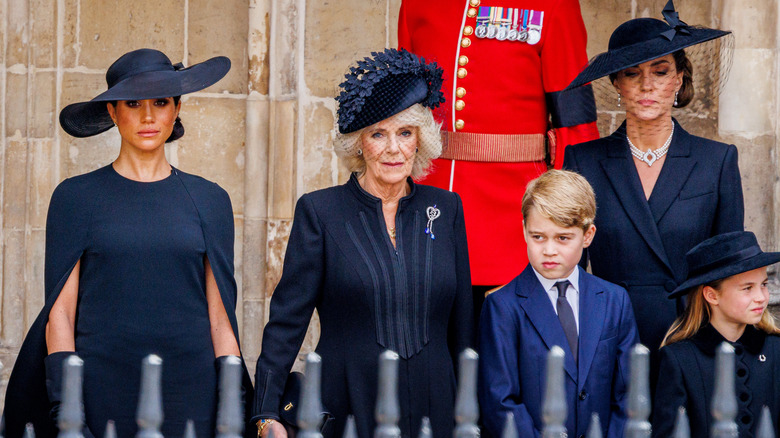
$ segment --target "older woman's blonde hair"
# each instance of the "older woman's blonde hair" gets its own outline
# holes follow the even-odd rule
[[[428,174],[432,159],[439,157],[442,150],[442,146],[440,130],[441,124],[435,121],[431,110],[418,103],[388,118],[393,119],[402,124],[417,128],[418,140],[417,150],[411,173],[411,178],[418,179]],[[336,155],[343,160],[348,170],[362,175],[366,169],[366,164],[363,155],[357,152],[362,146],[362,135],[371,126],[346,134],[337,133],[334,144]]]

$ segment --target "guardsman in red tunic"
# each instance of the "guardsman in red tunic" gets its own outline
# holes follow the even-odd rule
[[[587,36],[577,0],[403,0],[400,9],[398,32],[399,46],[440,65],[445,70],[443,89],[447,102],[436,115],[443,123],[445,146],[443,156],[434,162],[433,172],[421,182],[458,192],[463,201],[469,245],[472,283],[476,286],[502,285],[514,278],[528,262],[522,226],[521,201],[527,183],[545,171],[549,164],[561,168],[564,146],[598,138],[595,105],[591,88],[561,92],[587,64],[586,44]],[[475,287],[475,294],[483,295],[486,288]]]

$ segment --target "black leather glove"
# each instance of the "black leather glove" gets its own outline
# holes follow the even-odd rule
[[[69,356],[77,354],[72,351],[62,351],[53,353],[46,356],[44,360],[46,379],[46,385],[47,393],[50,404],[50,408],[49,415],[52,421],[57,425],[62,401],[64,366],[64,362]]]

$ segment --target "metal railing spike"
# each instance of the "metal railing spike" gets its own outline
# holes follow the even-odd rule
[[[690,438],[690,428],[689,421],[685,407],[680,406],[678,410],[675,423],[675,427],[673,433],[673,438]]]
[[[624,437],[629,438],[649,438],[651,433],[651,426],[648,420],[650,414],[651,408],[649,385],[649,350],[641,344],[637,344],[632,349],[630,357],[630,377],[628,389],[628,420],[625,427],[624,433]]]
[[[343,438],[358,438],[356,429],[355,420],[354,416],[349,415],[346,422]]]
[[[422,418],[422,419],[420,428],[418,438],[433,438],[432,429],[430,419],[426,416]]]
[[[460,353],[459,360],[459,373],[458,388],[455,405],[455,415],[456,425],[453,436],[456,438],[479,438],[480,434],[479,428],[477,424],[479,417],[479,407],[477,397],[477,376],[479,355],[472,349],[466,349]]]
[[[106,438],[117,438],[116,426],[113,420],[108,420],[106,424],[106,425],[103,437]]]
[[[503,429],[501,438],[518,438],[519,436],[516,424],[514,418],[514,414],[511,412],[507,412],[506,417],[505,424]]]
[[[738,434],[737,426],[734,420],[736,416],[738,407],[735,392],[735,356],[734,347],[726,342],[724,342],[717,348],[715,368],[715,386],[712,401],[712,414],[714,421],[711,431],[711,438],[736,438]]]
[[[380,354],[379,363],[379,374],[377,402],[375,412],[375,417],[377,425],[374,434],[374,438],[400,438],[401,434],[398,424],[400,417],[400,409],[397,390],[399,358],[398,353],[388,350]]]
[[[756,432],[756,438],[775,438],[775,433],[770,410],[768,406],[763,406],[761,412],[760,418]]]
[[[71,355],[63,362],[62,403],[58,419],[58,424],[59,431],[58,438],[83,438],[83,422],[84,416],[82,398],[83,360],[75,355]]]
[[[35,438],[35,431],[33,426],[31,423],[27,423],[25,427],[23,438]]]
[[[163,421],[162,397],[161,378],[163,361],[159,356],[152,354],[143,359],[142,363],[141,380],[141,386],[136,414],[136,421],[139,428],[135,438],[163,438],[160,428]]]
[[[586,438],[603,438],[603,434],[598,413],[593,412],[591,416],[591,420],[588,428]]]
[[[567,416],[567,405],[565,397],[564,374],[564,364],[565,352],[560,346],[553,346],[550,350],[547,357],[545,390],[542,408],[543,425],[542,438],[567,438],[567,433],[565,423]]]
[[[186,438],[196,438],[197,435],[195,429],[194,422],[192,419],[188,419],[186,423],[185,430],[183,437]]]
[[[217,417],[216,438],[240,438],[242,434],[244,425],[241,403],[241,378],[242,368],[241,359],[236,356],[228,356],[220,359],[221,361],[219,380],[219,397]]]
[[[321,387],[321,370],[322,364],[321,357],[317,354],[312,352],[306,356],[305,375],[300,397],[301,401],[299,407],[297,421],[300,430],[297,434],[299,438],[321,438],[322,436],[319,428],[322,420]]]

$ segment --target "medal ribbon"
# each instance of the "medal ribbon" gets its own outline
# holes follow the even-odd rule
[[[477,18],[477,22],[478,24],[482,24],[488,22],[490,19],[490,9],[492,8],[488,7],[480,6],[479,9],[479,13]]]

